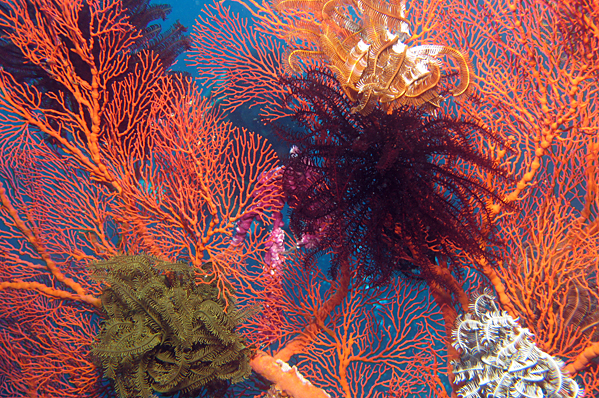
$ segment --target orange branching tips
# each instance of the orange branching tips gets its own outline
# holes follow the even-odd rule
[[[465,94],[470,84],[472,71],[466,56],[454,48],[440,45],[429,45],[411,46],[406,43],[411,39],[406,12],[405,0],[393,0],[381,2],[362,0],[349,4],[342,0],[323,0],[301,1],[281,0],[275,4],[278,10],[293,8],[312,14],[317,18],[309,22],[303,18],[290,26],[296,46],[287,52],[284,60],[290,70],[298,72],[313,59],[324,60],[337,77],[347,95],[357,104],[352,111],[367,114],[378,104],[389,112],[404,105],[425,105],[435,108],[439,106],[443,99],[440,88],[442,56],[447,56],[455,61],[459,69],[460,82],[448,92],[455,96]]]

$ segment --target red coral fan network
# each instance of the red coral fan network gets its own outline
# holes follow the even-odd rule
[[[161,37],[147,23],[165,15],[169,7],[121,0],[4,0],[0,2],[0,45],[3,49],[0,73],[0,397],[117,397],[92,350],[104,319],[102,284],[91,277],[90,265],[116,256],[142,254],[193,268],[196,283],[213,286],[226,308],[240,308],[234,327],[251,353],[249,378],[220,391],[228,397],[450,397],[484,381],[453,376],[450,362],[466,355],[450,339],[460,313],[469,312],[472,294],[493,290],[496,304],[527,330],[528,339],[582,387],[590,397],[599,393],[599,298],[597,287],[599,247],[598,118],[597,6],[592,1],[496,0],[391,0],[346,2],[239,0],[249,18],[238,15],[223,0],[205,7],[189,39],[178,25]],[[283,162],[263,136],[232,124],[232,111],[256,106],[261,116],[296,148]],[[167,70],[177,52],[190,45],[187,59],[199,70],[200,80]],[[175,374],[155,372],[162,382],[184,386],[192,371],[180,368]],[[160,351],[152,363],[198,363],[198,358],[179,361]],[[217,334],[217,314],[203,314],[212,333]],[[494,386],[510,378],[510,369],[498,369]],[[209,363],[227,363],[225,350],[211,356]],[[162,313],[170,326],[187,321]],[[301,89],[320,75],[319,89]],[[412,121],[411,135],[393,135]],[[177,293],[164,277],[164,291]],[[420,165],[435,169],[415,175]]]

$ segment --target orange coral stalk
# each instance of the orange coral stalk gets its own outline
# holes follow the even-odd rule
[[[571,362],[566,365],[565,371],[573,377],[578,372],[582,370],[588,366],[595,358],[599,357],[599,342],[595,342],[590,344]]]
[[[251,359],[250,364],[253,370],[273,383],[280,389],[294,398],[330,398],[329,394],[313,385],[301,375],[295,367],[292,368],[284,362],[280,360],[276,360],[264,352],[260,351]]]

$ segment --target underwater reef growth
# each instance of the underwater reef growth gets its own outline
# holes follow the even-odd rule
[[[12,74],[16,81],[20,83],[36,84],[37,88],[44,93],[63,91],[65,87],[55,80],[51,66],[56,62],[51,55],[31,63],[29,56],[37,51],[43,52],[38,42],[36,47],[32,42],[29,49],[22,49],[17,40],[22,35],[21,27],[26,26],[32,29],[47,29],[47,38],[57,44],[60,37],[63,47],[60,52],[72,61],[76,74],[85,74],[87,79],[92,78],[86,70],[86,62],[75,51],[76,41],[54,23],[60,19],[60,14],[36,0],[18,0],[19,7],[33,18],[30,25],[25,14],[14,15],[12,23],[4,21],[0,25],[0,53],[4,54],[0,61],[0,66]],[[131,51],[135,54],[140,54],[143,50],[155,52],[165,70],[172,66],[179,55],[190,48],[192,39],[186,34],[187,28],[177,21],[163,31],[163,26],[154,22],[158,20],[166,21],[173,8],[168,4],[150,4],[150,0],[125,0],[121,2],[124,13],[130,26],[128,30],[133,40]],[[93,43],[93,54],[97,59],[101,54],[101,39],[87,24],[93,20],[93,5],[83,2],[77,13],[81,31],[81,39]],[[0,13],[9,14],[12,6],[0,3]],[[130,66],[130,72],[139,60],[135,60]],[[76,105],[72,98],[67,101],[72,105]]]
[[[14,27],[15,35],[4,37],[20,48],[30,64],[44,64],[50,77],[62,88],[55,93],[18,80],[6,69],[0,68],[0,326],[0,396],[42,396],[50,398],[116,397],[114,389],[102,379],[102,367],[92,361],[91,348],[99,329],[101,284],[91,279],[88,265],[124,253],[148,253],[169,261],[185,261],[198,268],[212,259],[211,282],[216,278],[225,301],[228,297],[222,290],[230,281],[240,293],[240,284],[256,282],[262,269],[249,275],[247,256],[260,257],[268,232],[263,228],[252,228],[244,244],[230,245],[237,221],[249,212],[264,225],[269,223],[270,209],[279,202],[278,181],[260,179],[277,165],[276,155],[262,138],[232,126],[223,120],[223,115],[202,96],[192,79],[167,73],[155,53],[145,50],[135,53],[134,30],[121,1],[35,0],[36,10],[45,13],[46,18],[27,9],[26,1],[4,1],[0,10],[0,25]],[[83,40],[87,28],[97,41]],[[71,43],[78,43],[75,53],[69,53]],[[42,30],[36,15],[47,24]],[[139,137],[124,144],[125,137]]]
[[[595,0],[545,0],[546,5],[551,8],[555,15],[563,46],[569,57],[577,60],[582,64],[591,61],[596,64],[599,61],[596,49],[599,48],[599,13],[599,3]]]
[[[33,85],[42,95],[40,99],[43,107],[60,113],[65,107],[75,113],[83,112],[86,118],[91,119],[93,115],[81,103],[80,93],[70,87],[72,80],[84,87],[93,85],[94,67],[102,69],[106,50],[103,46],[112,45],[105,41],[108,29],[101,31],[96,25],[97,7],[116,10],[119,4],[104,5],[82,2],[73,17],[66,18],[52,6],[47,6],[44,1],[28,0],[17,0],[18,9],[12,5],[0,3],[0,14],[8,15],[13,11],[17,11],[10,17],[0,19],[0,66],[14,78],[15,83]],[[191,38],[186,34],[187,28],[177,21],[163,30],[162,25],[154,22],[160,19],[166,21],[172,7],[167,4],[150,4],[150,0],[126,0],[121,3],[122,11],[121,19],[114,19],[112,29],[121,29],[127,36],[128,56],[115,59],[121,63],[104,83],[111,95],[115,95],[114,89],[120,83],[125,82],[138,65],[144,63],[144,53],[152,51],[164,72],[175,64],[176,58],[191,47]],[[131,145],[131,140],[143,139],[138,132],[126,131],[127,120],[122,120],[120,127],[120,145]],[[50,133],[43,136],[57,150],[64,149],[64,145]],[[102,143],[107,140],[105,129],[100,129],[99,139]],[[71,80],[63,80],[59,74],[69,72]],[[88,140],[82,130],[76,139]],[[143,91],[153,90],[148,82]],[[150,106],[144,105],[142,110],[148,112]],[[182,72],[170,71],[169,73],[186,75]],[[66,130],[62,137],[67,138]],[[115,48],[121,47],[113,42]]]
[[[252,313],[237,310],[234,297],[228,297],[228,307],[216,284],[196,284],[196,271],[187,264],[179,263],[169,263],[144,255],[132,256],[121,256],[92,264],[92,278],[105,284],[101,298],[106,318],[92,350],[101,362],[105,376],[113,381],[117,392],[121,398],[140,397],[146,398],[157,392],[168,396],[180,392],[185,396],[196,396],[203,388],[212,391],[226,390],[229,383],[237,383],[248,377],[251,371],[249,364],[250,349],[245,345],[244,338],[234,329]]]
[[[367,114],[377,107],[389,112],[407,105],[436,109],[449,97],[466,97],[472,90],[474,76],[469,57],[461,48],[435,38],[436,28],[439,24],[435,17],[435,11],[439,6],[439,0],[411,2],[408,10],[405,0],[379,1],[364,0],[353,2],[316,0],[312,1],[278,0],[258,2],[254,0],[235,0],[245,6],[255,18],[253,24],[248,24],[223,3],[209,5],[194,27],[192,35],[194,42],[189,55],[190,63],[198,67],[201,74],[208,77],[208,83],[214,96],[223,103],[224,109],[233,110],[246,102],[251,106],[259,105],[261,115],[269,119],[277,119],[285,116],[278,105],[288,93],[279,83],[280,76],[288,77],[315,68],[327,69],[334,74],[346,95],[354,102],[352,111]],[[410,21],[415,22],[410,32]]]
[[[474,122],[430,115],[417,108],[405,107],[389,113],[377,108],[367,115],[352,112],[352,101],[344,95],[336,78],[329,72],[314,70],[301,77],[283,80],[291,92],[290,100],[300,103],[293,108],[296,127],[288,129],[277,123],[279,136],[296,146],[285,163],[283,186],[291,208],[290,225],[307,252],[307,260],[331,248],[333,254],[332,274],[335,274],[343,257],[352,256],[360,260],[359,276],[377,284],[385,283],[398,273],[421,278],[433,278],[429,270],[440,256],[454,260],[464,252],[492,261],[494,255],[483,247],[499,243],[494,236],[493,225],[487,206],[488,201],[500,202],[501,198],[465,170],[474,167],[498,178],[508,179],[506,171],[472,144],[473,136],[482,135],[500,147],[501,143],[492,133]]]
[[[534,336],[527,328],[522,328],[517,321],[504,311],[500,311],[490,290],[486,290],[473,300],[468,313],[458,319],[452,335],[454,347],[460,350],[460,359],[451,363],[455,377],[454,383],[459,386],[457,397],[480,397],[484,396],[524,398],[537,397],[578,398],[584,395],[576,382],[569,377],[563,369],[563,362],[539,349],[533,340]]]
[[[295,398],[323,396],[345,397],[446,397],[460,388],[448,382],[448,359],[454,359],[442,330],[455,325],[446,314],[458,306],[441,294],[450,289],[396,277],[390,284],[373,288],[358,275],[360,258],[349,258],[339,268],[340,278],[331,281],[317,266],[307,271],[291,247],[281,220],[272,223],[271,211],[280,211],[278,159],[260,138],[231,127],[211,105],[219,101],[203,100],[192,83],[166,75],[156,56],[144,51],[132,60],[131,25],[123,16],[126,6],[118,0],[32,0],[46,15],[47,30],[39,25],[16,24],[24,51],[35,49],[26,61],[43,64],[64,87],[57,96],[75,94],[76,105],[45,106],[48,93],[15,81],[10,70],[0,70],[0,203],[0,394],[8,397],[93,398],[117,396],[89,354],[99,328],[100,284],[90,278],[88,264],[122,253],[149,253],[170,261],[183,261],[198,269],[210,259],[222,293],[232,284],[238,301],[264,303],[272,309],[243,329],[248,339],[261,348],[260,357],[249,360],[253,370],[277,373],[268,382],[256,376],[230,387],[227,397],[263,397],[273,384]],[[459,263],[425,253],[420,260],[456,282],[451,293],[466,293],[492,283],[503,308],[534,334],[535,345],[550,355],[567,359],[569,372],[590,396],[598,396],[599,368],[594,360],[599,353],[593,322],[576,320],[596,310],[596,284],[586,271],[597,273],[599,173],[597,62],[587,51],[582,59],[572,55],[580,41],[593,55],[597,15],[580,9],[576,4],[593,5],[590,1],[563,2],[580,23],[570,37],[557,26],[569,27],[567,18],[560,20],[546,1],[464,0],[413,0],[406,16],[414,33],[405,41],[410,47],[430,43],[457,49],[472,62],[471,96],[455,101],[443,101],[437,113],[475,121],[509,144],[510,151],[485,135],[473,134],[472,145],[506,169],[512,179],[456,162],[456,171],[473,173],[483,186],[519,206],[517,211],[491,200],[492,228],[509,243],[496,264],[481,269],[466,256]],[[277,12],[269,2],[249,1],[256,16],[266,16],[254,26],[228,12],[227,2],[214,3],[212,16],[203,20],[193,56],[205,56],[210,72],[202,71],[202,78],[214,78],[213,93],[236,93],[224,106],[247,100],[273,110],[288,87],[280,84],[282,47],[298,47],[289,40],[289,18],[314,18],[301,4]],[[299,374],[284,362],[294,364],[319,394],[298,392],[307,385],[298,377],[284,388],[279,379]],[[26,2],[7,0],[0,2],[28,23],[37,16],[20,6]],[[451,55],[442,68],[450,91],[460,74]],[[121,134],[142,134],[148,144],[121,149]],[[104,47],[77,38],[90,26]],[[362,112],[348,115],[356,103],[334,107],[349,112],[335,117],[353,122]],[[101,54],[82,69],[73,67],[76,56],[89,61],[89,53]],[[80,43],[71,58],[62,56],[68,41]],[[91,25],[79,18],[78,10],[89,6]],[[392,2],[361,2],[380,11]],[[335,15],[345,12],[341,2],[333,2]],[[61,146],[62,152],[45,139],[50,134]],[[119,73],[127,76],[117,84],[109,84]],[[58,26],[67,27],[60,36],[52,34]],[[389,52],[374,50],[382,62]],[[311,59],[321,68],[327,68],[322,59]],[[422,63],[433,73],[433,61]],[[390,147],[388,159],[394,159],[394,147]],[[385,239],[389,232],[373,230]],[[542,228],[554,220],[555,229]]]
[[[448,46],[438,45],[426,45],[412,46],[407,42],[416,38],[410,33],[405,0],[374,1],[362,0],[351,3],[342,0],[318,1],[274,0],[273,4],[276,10],[282,12],[290,10],[301,17],[293,19],[288,28],[287,42],[291,44],[282,59],[291,71],[300,72],[307,65],[314,65],[312,58],[324,63],[335,75],[343,90],[352,101],[358,101],[351,111],[367,114],[377,107],[389,112],[407,105],[419,106],[424,104],[429,108],[437,108],[444,99],[440,92],[442,75],[441,68],[443,56],[447,56],[457,64],[461,81],[452,88],[444,87],[444,91],[456,96],[466,93],[470,84],[472,70],[466,57],[459,51]]]

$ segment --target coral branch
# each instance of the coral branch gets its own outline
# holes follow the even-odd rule
[[[301,375],[295,367],[291,367],[280,359],[278,360],[259,350],[251,360],[250,364],[253,370],[273,383],[280,389],[294,398],[330,398],[329,394],[313,385]]]
[[[599,342],[595,342],[590,344],[570,363],[565,367],[565,370],[569,375],[573,376],[580,371],[589,366],[592,361],[599,356]]]

